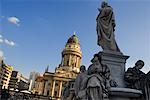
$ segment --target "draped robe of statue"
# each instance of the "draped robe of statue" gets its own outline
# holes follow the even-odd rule
[[[110,71],[108,67],[106,66],[102,66],[99,62],[95,62],[89,66],[88,73],[89,77],[87,83],[87,93],[88,99],[86,100],[103,100],[104,96],[105,93],[107,96],[108,91],[107,90],[108,83],[107,85],[108,82],[106,81],[108,80],[110,75]]]
[[[70,85],[71,84],[67,83],[62,92],[61,100],[68,100],[70,92]]]
[[[150,72],[147,74],[146,74],[139,70],[135,68],[137,67],[132,67],[134,68],[128,68],[128,69],[125,73],[125,80],[128,82],[127,87],[135,89],[142,90],[144,98],[144,100],[150,100]]]
[[[97,29],[96,27],[98,37],[97,42],[98,45],[101,46],[104,51],[116,51],[120,52],[120,51],[115,40],[115,36],[114,34],[115,28],[114,30],[115,26],[115,20],[113,10],[110,6],[107,5],[107,3],[104,3],[101,9],[99,9],[100,12],[98,16],[97,17],[96,22],[97,20]]]
[[[76,100],[86,100],[87,99],[86,90],[87,79],[88,79],[87,71],[80,73],[76,78],[74,86],[76,98]]]

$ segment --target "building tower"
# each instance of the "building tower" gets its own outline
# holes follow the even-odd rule
[[[69,75],[67,76],[72,77],[76,77],[77,73],[79,73],[80,69],[80,65],[82,56],[82,54],[79,41],[75,33],[68,39],[68,40],[63,51],[62,52],[62,56],[61,65],[60,63],[59,67],[56,68],[56,73],[64,73],[64,71],[66,75],[68,73]],[[71,75],[70,72],[75,73]]]

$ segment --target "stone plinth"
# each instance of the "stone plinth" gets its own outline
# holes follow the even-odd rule
[[[104,64],[108,66],[110,68],[111,78],[112,79],[117,82],[119,88],[120,87],[125,87],[124,77],[125,69],[125,65],[126,61],[129,57],[130,56],[126,56],[121,53],[117,53],[113,52],[115,53],[111,52],[99,52],[99,57],[100,55],[102,64]]]
[[[143,93],[139,90],[126,88],[111,88],[109,89],[109,93],[110,95],[109,100],[142,100],[140,98],[142,94]]]

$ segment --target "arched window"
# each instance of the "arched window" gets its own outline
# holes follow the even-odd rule
[[[67,61],[67,65],[69,65],[69,58]]]
[[[57,95],[57,91],[55,91],[54,94],[55,98]]]
[[[49,89],[47,92],[47,96],[49,96]]]

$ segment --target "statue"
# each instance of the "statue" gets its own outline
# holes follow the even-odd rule
[[[105,97],[108,96],[108,91],[106,90],[110,87],[109,82],[110,71],[108,67],[106,65],[102,65],[100,62],[101,60],[98,54],[95,54],[94,57],[91,62],[93,63],[89,66],[88,71],[88,75],[89,75],[87,83],[87,92],[88,100],[102,100],[104,99],[104,95]]]
[[[101,46],[104,51],[115,51],[120,52],[120,49],[119,49],[117,44],[115,40],[115,34],[114,36],[115,26],[115,20],[113,11],[112,7],[107,4],[106,2],[102,2],[101,7],[101,9],[99,9],[99,13],[96,20],[97,22],[97,26],[96,28],[98,37],[97,42],[98,45]]]
[[[86,68],[83,64],[80,68],[80,73],[76,78],[74,86],[75,92],[76,100],[86,100],[87,99],[86,96],[86,85],[88,77],[87,74]]]
[[[142,90],[144,98],[144,100],[150,100],[150,72],[147,74],[143,73],[140,69],[142,69],[144,65],[144,62],[142,60],[138,60],[135,64],[136,65],[132,68],[128,68],[128,69],[125,73],[125,78],[124,76],[126,83],[127,81],[127,87],[135,89]]]
[[[75,96],[74,91],[72,88],[72,84],[70,80],[69,83],[68,81],[64,88],[62,92],[61,100],[75,100]]]
[[[116,87],[117,85],[117,83],[113,80],[110,79],[110,72],[109,68],[105,65],[101,64],[101,59],[99,55],[97,54],[95,54],[93,59],[91,60],[92,64],[89,67],[87,71],[86,70],[85,66],[81,66],[80,69],[80,73],[77,77],[75,81],[74,87],[75,91],[75,96],[76,100],[103,100],[108,97],[108,89],[111,87]]]
[[[62,100],[68,100],[70,93],[70,83],[68,81],[64,88],[62,92]]]

